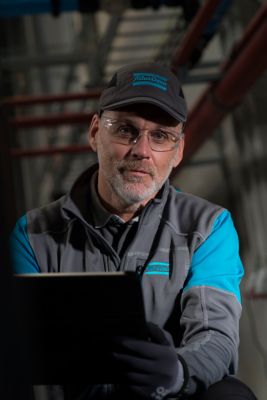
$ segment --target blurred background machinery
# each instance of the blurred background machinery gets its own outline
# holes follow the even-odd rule
[[[240,238],[241,253],[246,271],[242,289],[244,313],[241,322],[240,362],[239,375],[255,392],[259,400],[265,400],[267,387],[267,250],[266,246],[267,224],[267,142],[266,133],[267,115],[266,111],[267,97],[267,1],[246,0],[164,1],[53,0],[48,1],[0,0],[0,71],[1,131],[1,188],[6,200],[1,210],[6,209],[8,230],[17,218],[27,210],[57,198],[67,191],[78,174],[97,159],[87,144],[87,132],[91,117],[97,110],[97,101],[102,89],[117,68],[133,61],[155,60],[170,67],[182,81],[189,108],[189,118],[186,127],[185,161],[172,174],[172,182],[183,190],[206,198],[227,207],[232,212]],[[47,399],[45,388],[36,388],[36,400]]]

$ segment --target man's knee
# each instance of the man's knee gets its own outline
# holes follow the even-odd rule
[[[226,377],[221,381],[216,383],[211,386],[201,395],[196,400],[257,400],[255,396],[248,386],[239,380],[235,378],[231,377]]]

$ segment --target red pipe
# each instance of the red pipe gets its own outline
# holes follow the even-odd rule
[[[178,67],[187,63],[191,54],[198,42],[200,37],[204,30],[207,24],[213,15],[221,0],[207,0],[200,8],[190,24],[188,29],[177,52],[172,61],[171,70],[177,73]]]
[[[246,46],[241,45],[242,52],[236,55],[232,63],[227,63],[228,67],[224,74],[222,81],[215,84],[210,85],[197,102],[190,113],[186,127],[186,143],[183,163],[187,161],[192,155],[212,133],[227,113],[236,107],[243,99],[245,95],[256,81],[265,71],[267,67],[267,5],[263,5],[260,9],[256,18],[260,23],[255,30],[254,19],[252,23],[254,25],[253,36],[246,34],[251,31],[251,25],[249,25],[245,33],[245,37],[250,39],[246,42]]]
[[[267,293],[259,293],[259,294],[252,292],[245,294],[245,298],[248,300],[262,300],[260,299],[266,300],[267,298]]]
[[[243,51],[243,50],[247,45],[247,44],[256,33],[260,25],[264,24],[264,20],[266,19],[267,10],[266,6],[262,6],[259,10],[253,17],[249,23],[241,39],[238,43],[235,44],[228,59],[222,66],[222,70],[226,70],[233,61],[235,57]]]
[[[91,99],[99,97],[104,87],[98,88],[89,89],[85,92],[77,93],[73,93],[48,95],[34,96],[36,95],[26,96],[17,96],[6,98],[2,104],[8,106],[14,107],[19,106],[25,106],[50,103],[56,102],[58,103],[70,101]]]
[[[37,149],[17,149],[13,148],[10,152],[12,157],[17,158],[28,157],[43,156],[47,156],[59,154],[74,153],[81,153],[93,151],[89,145],[69,145],[71,146],[57,147],[45,147]]]
[[[89,124],[92,118],[95,113],[73,113],[67,112],[69,113],[63,113],[46,116],[21,117],[15,117],[14,119],[10,119],[8,123],[11,127],[18,128],[26,128],[47,127],[59,125],[84,124]]]

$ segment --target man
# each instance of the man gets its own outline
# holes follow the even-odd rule
[[[112,356],[114,367],[121,371],[124,385],[110,385],[109,390],[103,385],[66,388],[66,397],[70,399],[134,398],[154,399],[190,397],[196,399],[251,399],[255,398],[246,386],[234,378],[228,377],[236,372],[239,336],[238,327],[241,310],[239,284],[244,271],[238,254],[238,238],[229,212],[221,207],[191,195],[176,190],[167,182],[172,169],[178,166],[183,157],[184,141],[183,130],[187,114],[186,105],[179,81],[168,69],[153,63],[127,65],[118,71],[102,94],[99,103],[99,113],[93,117],[89,131],[89,141],[92,148],[97,154],[99,164],[92,167],[80,176],[68,194],[57,201],[38,209],[30,211],[18,221],[12,236],[12,251],[15,272],[136,271],[141,277],[146,317],[150,334],[150,341],[124,337],[118,339]]]

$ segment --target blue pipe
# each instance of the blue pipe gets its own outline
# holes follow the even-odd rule
[[[17,17],[21,16],[42,13],[47,13],[52,14],[53,12],[52,0],[0,0],[0,18],[11,17]],[[59,4],[60,8],[60,12],[66,12],[75,11],[79,9],[79,0],[61,0]]]

